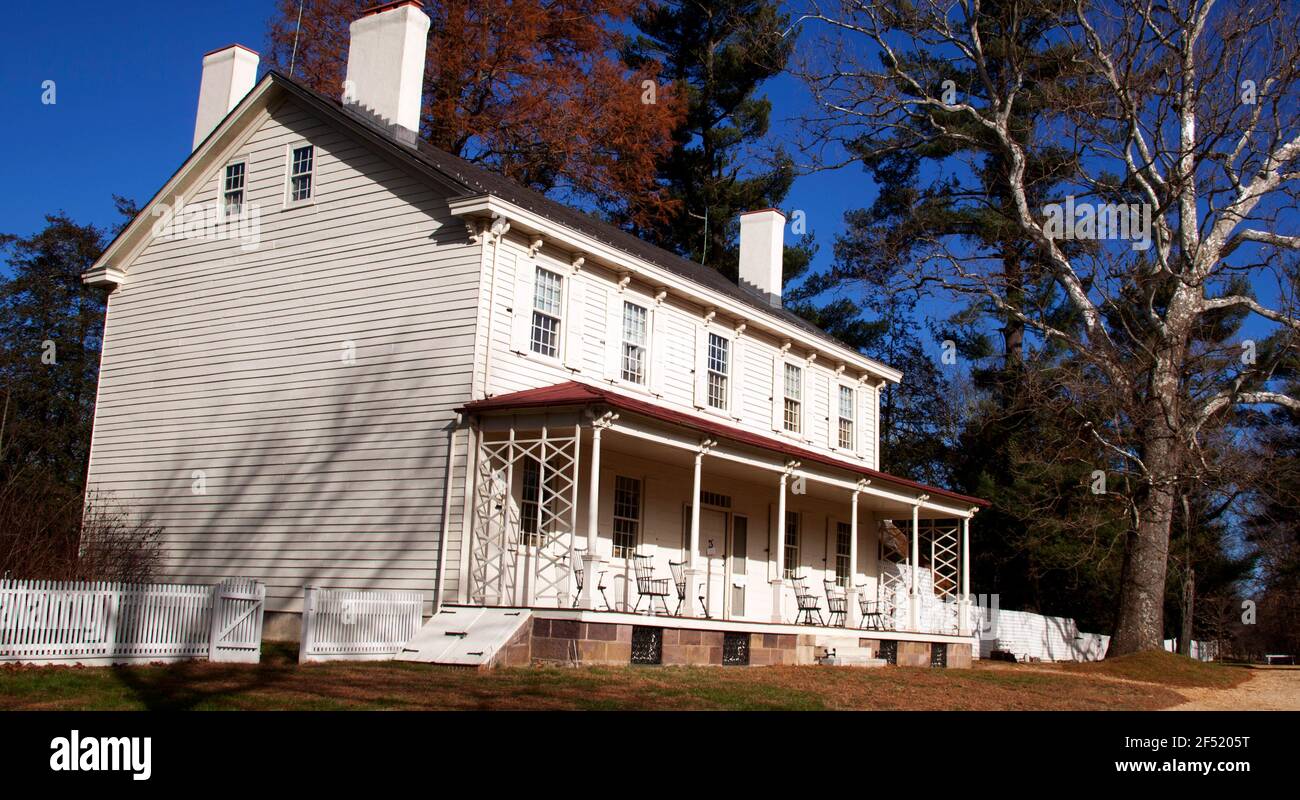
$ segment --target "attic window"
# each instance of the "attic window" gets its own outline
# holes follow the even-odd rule
[[[314,146],[309,145],[293,148],[291,155],[290,180],[290,202],[299,202],[311,199],[313,187]]]
[[[222,198],[224,213],[228,217],[241,215],[244,202],[245,175],[246,167],[245,162],[236,162],[227,165],[225,169]]]

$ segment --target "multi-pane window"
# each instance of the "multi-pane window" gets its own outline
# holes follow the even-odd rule
[[[839,386],[838,431],[838,446],[843,449],[852,449],[854,445],[854,391],[851,387]]]
[[[290,199],[294,202],[308,200],[312,195],[312,191],[314,160],[314,146],[310,145],[293,148],[291,155],[290,182]]]
[[[617,558],[629,558],[634,554],[638,539],[641,510],[641,497],[642,489],[640,480],[616,475],[614,492],[613,555]]]
[[[536,459],[528,458],[523,461],[522,494],[520,512],[520,527],[526,545],[537,546],[540,542],[540,533],[542,529],[541,514],[542,510],[541,497],[541,471],[540,464]]]
[[[537,266],[536,271],[530,342],[530,349],[534,352],[548,356],[556,357],[559,353],[562,299],[563,293],[563,276]]]
[[[792,511],[786,511],[786,519],[784,549],[784,578],[791,578],[795,577],[798,567],[799,548],[800,544],[799,513]]]
[[[236,162],[226,166],[223,184],[223,204],[225,216],[237,216],[241,213],[244,202],[245,174],[246,166],[244,162]]]
[[[646,378],[648,331],[648,312],[646,308],[637,304],[625,301],[623,305],[623,321],[621,375],[622,380],[644,385]]]
[[[727,408],[728,382],[730,358],[730,343],[726,338],[710,332],[708,339],[707,366],[707,402],[710,407],[724,410]]]
[[[849,523],[837,522],[836,527],[835,558],[835,573],[837,583],[841,586],[848,586],[851,574],[850,549],[851,527]]]
[[[784,364],[784,410],[783,417],[785,430],[796,433],[801,432],[802,406],[802,368],[791,364]]]

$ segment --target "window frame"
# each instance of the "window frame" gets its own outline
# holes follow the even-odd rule
[[[218,176],[217,194],[223,220],[240,219],[248,205],[249,161],[248,156],[239,156],[226,162]],[[240,211],[234,214],[230,213],[226,198],[230,192],[227,188],[227,183],[229,179],[229,170],[235,166],[242,166],[243,170],[241,186],[239,190],[240,198]]]
[[[797,363],[785,358],[783,362],[782,375],[782,433],[801,437],[805,435],[806,421],[806,401],[805,394],[807,379],[806,371],[808,365]],[[789,394],[789,376],[792,369],[798,372],[798,384],[799,398],[791,398]],[[792,402],[797,404],[797,426],[793,429],[789,427],[790,406]]]
[[[533,271],[531,299],[528,311],[528,356],[551,359],[558,363],[563,363],[566,334],[566,324],[565,317],[570,275],[543,265],[535,260],[527,261]],[[538,285],[541,271],[557,277],[559,283],[559,294],[556,302],[557,310],[555,314],[538,308]],[[554,334],[554,353],[543,352],[534,348],[537,342],[534,333],[537,329],[536,320],[538,315],[554,319],[556,323]]]
[[[834,520],[832,556],[836,584],[847,589],[855,573],[854,565],[850,563],[852,547],[852,524],[841,520]],[[842,534],[844,549],[840,550]]]
[[[651,383],[651,371],[653,367],[652,355],[654,320],[654,309],[648,304],[635,299],[624,292],[621,297],[620,330],[618,360],[618,384],[649,390]],[[640,309],[644,314],[645,325],[644,334],[644,344],[638,346],[643,350],[641,356],[641,380],[634,380],[626,376],[626,349],[630,344],[627,338],[626,315],[628,305]]]
[[[645,499],[644,482],[642,478],[615,473],[611,491],[611,556],[616,559],[629,559],[635,554],[640,543],[643,524]],[[621,481],[632,482],[636,487],[636,518],[619,515],[619,504],[618,499]],[[634,526],[631,545],[619,545],[618,540],[620,535],[619,522],[629,522]]]
[[[797,577],[798,561],[801,544],[802,532],[800,522],[800,512],[787,509],[785,525],[783,546],[784,550],[783,578],[788,580]]]
[[[839,449],[854,453],[858,450],[859,427],[857,418],[859,401],[856,387],[841,381],[835,384],[837,388],[835,416],[835,446]],[[843,414],[843,395],[846,390],[849,394],[849,404],[850,416],[846,418]],[[844,443],[842,427],[846,420],[849,424],[849,444]]]
[[[734,384],[732,377],[735,354],[734,336],[706,326],[704,340],[704,362],[705,374],[704,378],[705,410],[720,414],[730,414],[732,409],[732,388]],[[726,352],[725,373],[720,373],[712,369],[712,342],[713,336],[724,343]],[[722,406],[715,405],[711,402],[712,394],[712,379],[714,375],[722,375]]]
[[[314,143],[304,140],[300,140],[286,144],[285,158],[285,168],[283,190],[283,206],[285,210],[314,205],[320,193],[319,168],[319,156]],[[293,199],[293,178],[294,152],[303,148],[311,148],[311,169],[308,173],[310,181],[310,194],[305,198]]]

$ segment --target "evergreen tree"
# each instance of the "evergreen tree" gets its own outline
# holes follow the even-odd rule
[[[697,262],[711,266],[735,280],[738,266],[738,216],[741,212],[779,206],[791,187],[795,175],[791,158],[779,147],[760,159],[752,154],[768,134],[771,102],[758,94],[761,84],[786,69],[794,40],[783,35],[791,21],[773,0],[726,0],[710,3],[675,0],[642,5],[632,19],[640,33],[626,42],[623,57],[634,70],[657,64],[661,75],[686,95],[687,112],[673,134],[674,144],[670,155],[659,164],[659,180],[676,204],[676,212],[660,223],[634,227],[638,235]],[[811,255],[809,238],[787,248],[786,285],[806,268]]]

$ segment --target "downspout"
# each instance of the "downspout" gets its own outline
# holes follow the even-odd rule
[[[509,221],[497,215],[486,232],[492,245],[491,272],[487,334],[483,388],[483,397],[488,397],[491,383],[495,329],[495,310],[498,303],[498,257],[500,242],[510,227]]]
[[[462,414],[456,413],[448,432],[448,444],[444,485],[444,500],[438,548],[433,607],[433,615],[441,613],[443,601],[447,544],[451,507],[456,436],[462,420]]]

